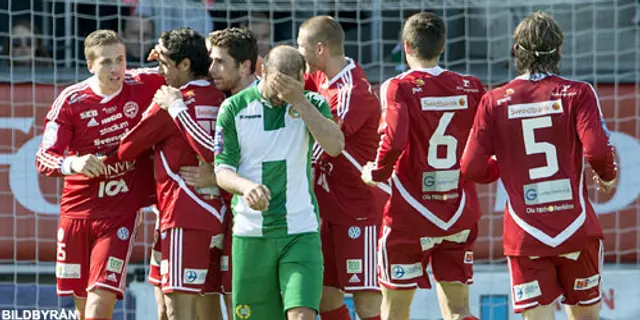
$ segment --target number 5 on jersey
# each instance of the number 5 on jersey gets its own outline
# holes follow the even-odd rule
[[[529,176],[531,180],[546,178],[554,175],[559,170],[556,149],[553,144],[546,142],[535,142],[535,129],[548,128],[552,126],[552,121],[550,116],[542,117],[522,120],[523,135],[526,154],[529,155],[544,153],[546,158],[547,166],[534,168],[529,169]]]

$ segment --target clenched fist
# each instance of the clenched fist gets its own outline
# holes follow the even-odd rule
[[[169,86],[163,85],[155,94],[153,100],[154,103],[158,104],[160,108],[164,110],[168,110],[173,103],[178,100],[182,100],[182,94],[179,89],[174,88]]]
[[[270,190],[264,185],[255,184],[254,186],[243,192],[243,197],[245,201],[250,208],[254,210],[260,211],[264,211],[268,210],[269,202],[271,198]]]

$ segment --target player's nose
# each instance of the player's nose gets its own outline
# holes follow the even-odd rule
[[[116,76],[120,74],[124,71],[125,68],[120,66],[112,66],[110,69],[110,74]]]

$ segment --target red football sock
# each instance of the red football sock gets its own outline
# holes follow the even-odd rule
[[[351,320],[350,313],[349,315],[349,310],[346,305],[342,305],[341,307],[335,310],[330,311],[326,312],[322,312],[321,311],[320,316],[322,320]]]
[[[361,319],[364,320],[381,320],[381,316],[379,315],[377,316],[372,317]]]
[[[480,319],[473,316],[468,316],[462,319],[463,320],[480,320]]]

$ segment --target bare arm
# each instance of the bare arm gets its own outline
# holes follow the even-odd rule
[[[279,72],[276,72],[274,80],[274,88],[281,99],[291,104],[299,114],[314,138],[327,154],[332,156],[336,156],[340,154],[344,148],[344,136],[340,128],[330,117],[330,110],[328,115],[322,113],[321,110],[306,98],[304,94],[304,84],[300,81]],[[319,102],[329,108],[325,100]]]
[[[234,171],[229,168],[221,167],[216,170],[216,175],[219,186],[229,192],[238,195],[242,196],[249,207],[255,210],[261,211],[265,211],[268,209],[269,201],[271,197],[269,189],[266,186],[258,184],[239,175]]]
[[[325,117],[310,101],[305,98],[305,99],[292,104],[292,105],[300,115],[314,138],[327,154],[334,157],[339,155],[344,148],[344,136],[338,125],[332,120]]]

